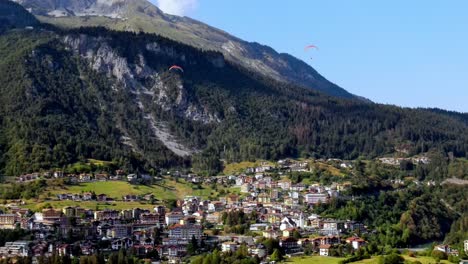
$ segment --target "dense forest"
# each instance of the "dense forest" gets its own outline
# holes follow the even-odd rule
[[[85,28],[67,31],[47,29],[37,28],[33,30],[15,29],[0,34],[0,84],[0,167],[5,175],[13,175],[42,169],[59,168],[71,163],[91,158],[113,161],[125,168],[147,170],[151,168],[192,165],[198,170],[213,174],[221,169],[221,158],[229,162],[256,159],[278,159],[284,157],[332,157],[350,159],[361,157],[371,158],[395,152],[395,147],[402,145],[408,146],[411,155],[436,150],[458,157],[466,157],[468,153],[468,127],[466,115],[431,109],[410,109],[327,96],[310,89],[268,79],[224,60],[220,53],[204,51],[151,34],[108,31],[103,28]],[[90,61],[97,58],[86,58],[67,43],[64,38],[79,39],[84,37],[95,46],[108,45],[113,53],[135,73],[143,60],[145,70],[154,72],[153,76],[141,78],[131,72],[124,81],[113,75],[115,68],[106,69],[94,67]],[[191,157],[179,157],[167,148],[153,133],[148,115],[158,122],[163,122],[178,141],[196,151]],[[217,117],[210,121],[200,120],[186,115],[191,106],[206,116]],[[168,67],[175,64],[183,67],[184,73],[169,72]],[[164,104],[155,97],[162,94],[166,95]],[[121,138],[132,138],[131,144],[125,144]],[[150,95],[141,95],[138,89],[148,91]],[[147,49],[150,44],[159,47],[155,50]]]

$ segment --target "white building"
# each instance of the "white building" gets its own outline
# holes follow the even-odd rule
[[[221,249],[222,247],[222,252],[233,252],[237,251],[238,247],[239,247],[237,243],[233,242],[224,242],[223,244],[222,242]]]
[[[169,213],[165,215],[165,221],[167,226],[169,226],[174,224],[178,224],[180,221],[180,220],[184,218],[184,215],[181,213]]]
[[[319,251],[320,256],[329,256],[329,253],[331,246],[332,245],[326,244],[319,246],[320,252]]]
[[[305,202],[309,204],[313,204],[324,203],[328,202],[329,197],[327,193],[309,193],[305,195],[304,196]]]
[[[15,242],[6,242],[4,247],[0,247],[0,257],[18,257],[16,256],[23,257],[27,257],[29,254],[29,246],[30,242],[24,241],[17,241]]]

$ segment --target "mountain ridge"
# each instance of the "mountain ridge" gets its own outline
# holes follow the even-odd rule
[[[69,28],[83,26],[104,26],[111,29],[131,31],[143,31],[149,33],[155,33],[198,48],[218,51],[223,53],[228,60],[278,80],[290,82],[320,91],[333,96],[362,100],[361,97],[353,95],[325,78],[309,65],[286,53],[279,53],[270,47],[253,42],[244,41],[222,30],[210,26],[202,22],[186,17],[181,17],[165,14],[155,6],[146,0],[125,1],[113,0],[88,0],[84,2],[73,0],[61,0],[57,2],[32,0],[15,0],[36,15],[41,21]],[[63,11],[64,7],[68,7],[65,13],[57,13]],[[102,3],[112,3],[107,5]]]

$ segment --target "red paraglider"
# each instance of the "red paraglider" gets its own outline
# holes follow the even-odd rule
[[[304,50],[306,51],[313,48],[318,50],[318,47],[314,45],[309,45],[305,47]]]
[[[318,50],[318,47],[314,45],[309,45],[304,48],[304,49],[306,52],[310,49],[314,49]]]
[[[177,65],[174,65],[170,67],[169,70],[171,70],[175,69],[179,70],[183,73],[184,72],[183,68]]]

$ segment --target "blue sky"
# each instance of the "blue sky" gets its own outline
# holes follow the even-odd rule
[[[254,41],[271,46],[280,52],[286,52],[304,60],[329,79],[351,92],[368,98],[376,102],[393,104],[412,107],[437,107],[445,109],[468,112],[468,14],[468,1],[439,1],[431,0],[405,1],[401,0],[385,1],[366,0],[344,1],[330,0],[326,1],[296,0],[285,1],[261,0],[166,0],[170,1],[190,2],[190,6],[183,11],[189,16],[226,31],[245,40]],[[303,52],[306,44],[314,44],[321,48],[317,51]]]

